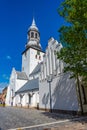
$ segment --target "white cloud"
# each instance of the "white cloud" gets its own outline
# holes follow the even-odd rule
[[[7,60],[11,60],[11,56],[7,55],[6,58]]]

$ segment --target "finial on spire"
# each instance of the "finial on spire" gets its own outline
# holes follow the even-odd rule
[[[32,26],[36,26],[34,17],[33,16]]]

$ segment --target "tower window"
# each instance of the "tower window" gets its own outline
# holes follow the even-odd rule
[[[37,38],[37,33],[35,33],[35,38]]]
[[[30,34],[29,32],[28,38],[30,41]]]
[[[34,32],[31,32],[31,38],[34,38]]]
[[[39,60],[41,60],[41,56],[39,54]]]

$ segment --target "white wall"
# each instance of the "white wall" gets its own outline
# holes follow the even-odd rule
[[[50,108],[49,101],[49,85],[46,80],[42,82],[39,82],[39,87],[40,85],[39,90],[39,108],[44,108],[42,109],[48,108],[49,109]]]
[[[21,93],[23,96],[22,101],[21,99],[22,103],[21,101],[22,107],[28,107],[28,103],[30,107],[37,107],[37,103],[39,103],[39,96],[38,91],[34,91],[32,95],[32,93],[33,92]],[[21,106],[20,103],[20,96],[19,95],[21,94],[17,94],[15,100],[16,100],[16,104],[15,105],[17,104],[17,106]],[[29,93],[33,96],[31,96],[31,104],[29,104],[29,96],[28,95]]]
[[[47,109],[45,108],[49,109],[50,107],[50,102],[49,87],[49,83],[47,81],[48,77],[50,77],[53,79],[51,83],[51,91],[52,105],[52,109],[66,110],[73,111],[78,111],[79,107],[78,108],[78,103],[76,89],[76,85],[74,79],[70,79],[69,76],[71,75],[67,74],[63,74],[63,71],[64,65],[62,61],[58,59],[57,58],[56,52],[59,52],[62,47],[62,44],[57,42],[54,38],[51,38],[48,42],[48,46],[46,50],[46,53],[44,57],[44,61],[41,67],[40,79],[39,86],[39,95],[40,103],[39,101],[40,107],[40,108]],[[44,64],[46,60],[46,77],[43,75],[45,70],[44,68]],[[50,78],[48,79],[51,80]]]
[[[17,79],[17,74],[15,69],[13,67],[12,72],[10,78],[9,84],[7,92],[6,101],[6,105],[11,106],[12,102],[13,103],[14,107],[18,99],[13,96],[15,96],[15,92],[23,86],[27,81],[28,80],[23,80]]]
[[[26,73],[29,78],[30,68],[30,64],[29,66],[30,60],[30,49],[27,50],[27,51],[23,53],[22,58],[22,71]]]
[[[36,92],[34,92],[32,100],[32,107],[37,107],[37,103],[39,102],[39,95],[37,90]]]
[[[78,108],[78,103],[76,91],[76,87],[74,79],[69,79],[69,74],[67,74],[57,77],[55,77],[51,83],[51,89],[52,105],[52,109],[66,110],[73,111],[78,111],[79,107]],[[45,106],[48,110],[50,108],[49,101],[49,83],[46,82],[48,81],[42,81],[44,82],[40,82],[39,94],[40,98],[39,100],[40,100],[39,106],[40,108],[44,108],[45,110]]]
[[[21,88],[26,82],[27,84],[27,80],[23,80],[17,79],[15,81],[15,92]],[[14,97],[13,104],[13,106],[17,106],[16,105],[19,99],[20,102],[20,97],[16,98],[18,97]]]
[[[5,102],[8,107],[10,104],[10,85],[8,85],[6,98],[6,102]]]
[[[22,71],[24,71],[27,75],[29,78],[29,75],[33,70],[36,66],[37,64],[43,61],[43,54],[45,53],[41,52],[40,53],[40,59],[39,56],[37,53],[37,50],[30,48],[25,52],[23,53],[22,58]],[[37,54],[37,58],[36,56]]]
[[[37,51],[37,50],[30,48],[30,73],[31,73],[38,63],[42,62],[43,60],[43,54],[45,53],[41,52],[40,51],[40,55],[37,54]],[[39,60],[39,56],[41,57]],[[36,56],[37,55],[37,58]]]
[[[16,73],[15,68],[13,68],[11,74],[9,83],[7,93],[6,100],[6,104],[7,106],[11,106],[11,104],[13,99],[12,99],[15,93],[15,82],[17,75],[16,77]]]
[[[15,92],[19,89],[26,83],[27,83],[28,80],[24,80],[16,79],[15,84]]]

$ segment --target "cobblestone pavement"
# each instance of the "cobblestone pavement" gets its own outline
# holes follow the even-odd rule
[[[10,129],[17,130],[87,130],[87,118],[86,116],[84,121],[84,118],[83,118],[78,121],[73,120],[77,118],[79,118],[74,116],[61,114],[56,114],[42,111],[33,109],[28,109],[20,108],[8,107],[2,108],[4,107],[0,107],[0,130],[6,130]],[[76,128],[78,127],[79,129]],[[16,128],[18,129],[15,129]]]
[[[68,123],[67,123],[61,126],[54,127],[50,129],[47,130],[87,130],[87,123],[83,123],[75,122],[70,122]]]

